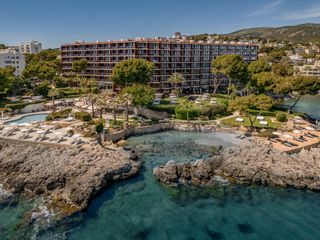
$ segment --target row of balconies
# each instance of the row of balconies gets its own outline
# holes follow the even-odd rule
[[[89,51],[95,50],[114,49],[156,49],[154,50],[162,49],[166,49],[187,50],[195,49],[204,50],[219,50],[217,49],[226,50],[256,50],[259,48],[256,46],[243,46],[221,45],[194,45],[168,44],[164,44],[156,46],[152,46],[145,44],[139,44],[133,45],[135,44],[129,45],[89,45],[83,46],[79,45],[67,46],[62,46],[61,49],[62,52],[69,51],[76,51],[80,50]]]

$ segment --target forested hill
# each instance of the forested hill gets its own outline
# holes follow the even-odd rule
[[[234,40],[245,39],[249,40],[254,39],[261,39],[281,41],[285,41],[285,40],[294,42],[298,43],[299,42],[320,42],[320,24],[308,23],[304,24],[290,26],[286,26],[274,28],[270,27],[264,27],[252,28],[244,29],[227,34],[207,34],[207,33],[189,36],[188,39],[199,40],[207,40],[207,36],[211,36],[216,39],[229,40]]]
[[[251,38],[261,38],[275,40],[286,40],[296,42],[319,41],[320,41],[320,24],[306,23],[308,24],[304,24],[292,26],[287,26],[275,28],[264,27],[260,28],[255,28],[243,29],[226,35],[228,36],[241,36]]]

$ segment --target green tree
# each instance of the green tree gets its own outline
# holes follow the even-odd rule
[[[125,109],[126,115],[126,123],[130,122],[129,121],[129,107],[132,102],[132,98],[133,98],[131,94],[127,92],[123,92],[125,93],[120,94],[119,99],[120,103],[124,106],[126,110]]]
[[[230,95],[230,87],[233,81],[238,80],[242,82],[246,82],[248,79],[248,73],[247,64],[246,64],[241,56],[236,54],[228,54],[226,55],[218,56],[217,58],[212,61],[212,72],[216,74],[222,74],[228,77],[228,95]]]
[[[122,90],[121,94],[130,94],[132,97],[132,102],[134,106],[138,106],[143,107],[148,105],[153,102],[153,101],[155,98],[155,90],[152,88],[151,87],[140,84],[134,84],[131,86],[127,87]]]
[[[0,92],[4,92],[9,89],[11,84],[15,78],[14,71],[15,73],[15,69],[12,67],[6,67],[4,68],[0,68]]]
[[[26,57],[26,66],[22,74],[23,78],[37,78],[41,80],[47,80],[51,81],[55,78],[53,77],[60,75],[61,71],[61,61],[59,57],[57,57],[61,54],[59,50],[47,49],[49,50],[44,50],[39,53],[35,54],[27,54]]]
[[[87,98],[88,98],[91,105],[92,114],[92,118],[95,118],[94,106],[97,101],[99,97],[97,94],[91,93],[89,94],[88,94]]]
[[[187,120],[189,123],[189,112],[194,109],[194,105],[193,102],[192,102],[186,98],[183,98],[183,99],[179,101],[180,106],[181,108],[186,110],[187,112]]]
[[[168,82],[173,85],[174,85],[175,89],[176,93],[177,91],[177,89],[178,85],[182,84],[185,80],[184,76],[180,73],[178,72],[174,72],[174,74],[173,72],[169,78],[168,77]]]
[[[269,63],[264,59],[261,59],[254,61],[249,64],[248,66],[248,70],[251,76],[252,75],[257,74],[263,72],[269,72],[271,71],[271,67]]]
[[[44,97],[48,97],[49,92],[50,88],[50,84],[49,81],[43,81],[41,82],[35,86],[35,93],[38,95],[40,95]]]
[[[249,119],[250,123],[250,127],[252,131],[254,126],[254,122],[256,121],[258,116],[262,113],[260,112],[269,110],[272,106],[273,105],[272,100],[271,98],[265,95],[256,95],[250,94],[252,95],[241,97],[237,97],[229,102],[229,106],[228,107],[230,111],[238,111]],[[258,115],[251,115],[248,110],[254,108],[260,110]]]
[[[50,87],[49,94],[48,92],[48,97],[51,97],[52,101],[52,109],[54,113],[55,111],[55,98],[61,95],[61,92],[53,85],[55,84],[51,84]]]
[[[318,77],[296,76],[294,77],[289,77],[283,78],[280,82],[279,80],[274,88],[275,92],[288,94],[291,93],[295,96],[295,100],[293,104],[289,107],[288,111],[290,114],[292,110],[296,105],[303,95],[310,94],[317,94],[320,89],[320,78]]]
[[[85,71],[87,69],[88,65],[88,61],[85,59],[79,59],[81,60],[77,60],[72,63],[72,70],[77,73],[83,73],[83,71]]]
[[[113,82],[116,86],[125,87],[131,84],[137,83],[140,84],[147,84],[148,82],[151,78],[154,72],[154,64],[145,60],[141,59],[129,59],[118,63],[114,66],[112,73],[110,77]]]
[[[289,65],[290,64],[280,63],[276,63],[272,65],[272,72],[277,75],[282,77],[291,76],[293,75],[294,71],[293,66]]]

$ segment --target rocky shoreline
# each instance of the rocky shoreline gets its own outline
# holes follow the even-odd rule
[[[92,198],[103,189],[115,181],[128,178],[138,173],[141,165],[129,151],[126,151],[121,148],[107,149],[97,144],[93,143],[79,147],[65,146],[26,142],[17,140],[0,139],[0,182],[6,190],[14,194],[30,196],[41,196],[50,208],[65,215],[69,215],[77,211],[85,209]]]
[[[309,150],[302,149],[299,153],[290,155],[279,152],[265,145],[252,144],[248,146],[234,146],[226,149],[218,156],[205,160],[199,160],[195,162],[183,163],[176,164],[174,161],[170,161],[164,166],[158,167],[154,169],[155,178],[160,182],[171,185],[194,185],[198,186],[207,185],[213,185],[217,180],[221,182],[221,177],[228,179],[237,183],[268,185],[287,187],[292,187],[300,189],[320,190],[320,148],[313,148]]]

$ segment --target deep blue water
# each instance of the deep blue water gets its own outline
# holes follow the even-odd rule
[[[151,174],[153,168],[170,160],[182,162],[205,158],[211,155],[211,147],[196,144],[212,143],[227,146],[236,140],[229,135],[224,135],[172,132],[164,132],[159,134],[130,138],[128,142],[133,146],[140,144],[147,145],[152,145],[156,148],[153,152],[145,153],[142,158],[145,163],[140,175],[131,179],[114,184],[93,200],[86,211],[37,233],[36,239],[104,240],[145,239],[210,240],[235,239],[284,240],[315,240],[320,239],[320,193],[290,189],[257,186],[223,185],[207,188],[182,187],[176,188],[168,187],[158,183]],[[22,202],[18,204],[0,208],[0,239],[15,239],[4,237],[20,236],[24,233],[29,233],[28,239],[35,231],[35,225],[26,226],[22,228],[17,227],[23,220],[25,209],[29,209],[30,205],[21,206]]]

